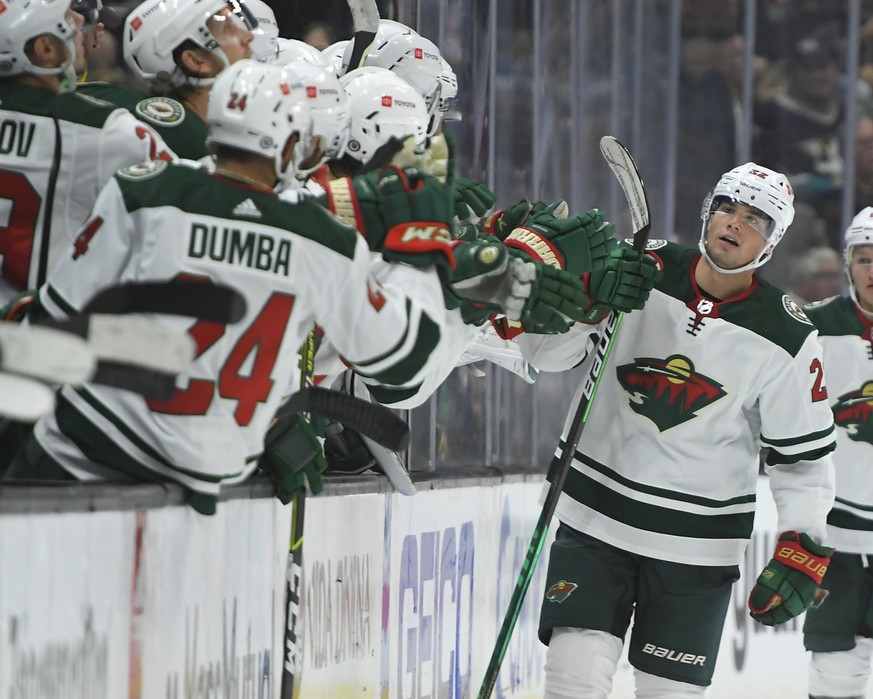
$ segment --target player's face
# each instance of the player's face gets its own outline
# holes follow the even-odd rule
[[[850,273],[859,303],[864,310],[873,312],[873,245],[861,245],[852,247],[850,267]]]
[[[72,9],[68,9],[66,15],[66,20],[69,25],[74,28],[75,32],[73,40],[76,54],[74,58],[74,66],[77,74],[81,74],[85,70],[86,64],[86,56],[84,39],[84,35],[81,30],[84,24],[84,16]],[[66,54],[66,48],[62,49]]]
[[[207,21],[207,25],[230,65],[242,59],[251,57],[252,53],[250,45],[254,36],[252,32],[248,30],[239,18],[233,14],[230,8],[226,8],[212,17]],[[218,66],[216,72],[221,70],[224,66]]]
[[[722,269],[737,269],[748,264],[758,257],[766,245],[771,222],[770,218],[759,210],[744,204],[727,201],[722,201],[710,217],[705,244],[708,255]]]

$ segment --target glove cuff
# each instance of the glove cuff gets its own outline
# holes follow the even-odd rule
[[[798,533],[794,531],[788,531],[781,535],[774,554],[773,560],[803,573],[820,585],[829,565],[829,559],[834,550],[820,547],[812,542],[808,535]],[[818,555],[809,550],[801,543],[803,539],[820,550],[826,551],[825,555]]]
[[[414,254],[432,254],[441,255],[445,258],[443,263],[451,269],[455,268],[455,263],[450,230],[443,222],[423,222],[416,221],[396,225],[389,229],[385,237],[384,249],[405,255]]]
[[[525,332],[523,325],[516,321],[511,321],[504,317],[495,317],[491,317],[491,322],[497,334],[501,339],[510,340]]]
[[[520,250],[533,259],[561,270],[565,269],[565,261],[559,250],[547,239],[531,228],[527,227],[517,227],[511,231],[504,241],[505,246]]]
[[[496,223],[505,212],[507,209],[502,209],[492,213],[483,220],[481,226],[481,232],[491,235],[496,235],[495,226]]]
[[[365,230],[359,204],[352,179],[347,176],[328,182],[326,190],[327,196],[327,208],[343,222],[354,227],[361,232]]]

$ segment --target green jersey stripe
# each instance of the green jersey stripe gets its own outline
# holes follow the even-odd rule
[[[50,283],[45,286],[46,292],[50,300],[56,304],[63,312],[70,316],[75,315],[78,311],[70,303],[66,301],[54,287]]]
[[[372,377],[380,383],[391,385],[400,385],[412,380],[424,366],[440,341],[440,326],[425,313],[422,312],[415,344],[410,352],[401,360],[384,371],[377,373]]]
[[[836,449],[836,442],[832,441],[827,445],[823,447],[805,452],[787,455],[780,452],[772,448],[767,456],[766,463],[769,465],[788,465],[796,463],[800,461],[815,461],[824,457],[829,453]]]
[[[776,447],[788,447],[810,442],[825,438],[832,434],[835,428],[833,424],[824,430],[816,432],[809,433],[805,435],[793,438],[783,439],[770,439],[762,434],[761,439],[765,446]]]
[[[873,520],[867,519],[838,509],[834,509],[828,514],[827,521],[828,525],[843,529],[866,531],[873,531]]]
[[[718,500],[643,484],[637,482],[625,477],[601,463],[596,461],[577,451],[575,458],[608,478],[632,490],[673,501],[682,502],[713,508],[719,508],[728,507],[740,504],[750,504],[756,502],[756,497],[754,493],[738,496],[725,500]],[[558,464],[560,459],[557,455],[550,466],[550,476],[552,470]],[[565,445],[563,440],[559,440],[559,448],[562,452]]]
[[[398,351],[405,343],[409,332],[411,321],[411,302],[408,298],[405,305],[406,315],[406,328],[401,338],[393,347],[383,354],[376,357],[370,360],[362,361],[354,361],[356,372],[363,376],[369,376],[359,369],[377,364]]]
[[[873,513],[873,506],[869,505],[864,505],[854,502],[848,500],[838,496],[835,498],[835,502],[857,510],[866,511]]]
[[[730,514],[705,515],[685,512],[637,501],[614,491],[575,469],[571,469],[566,482],[564,493],[589,508],[605,516],[637,529],[654,533],[698,539],[748,539],[752,531],[754,516],[753,511]]]
[[[400,389],[394,387],[378,385],[371,385],[367,384],[367,388],[371,396],[378,402],[384,405],[388,405],[409,399],[417,393],[420,389],[422,384],[420,383],[412,387]]]

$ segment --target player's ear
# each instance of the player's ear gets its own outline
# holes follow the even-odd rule
[[[47,34],[43,34],[34,38],[26,48],[26,53],[28,57],[34,65],[44,68],[52,68],[61,65],[66,59],[66,52],[62,42],[55,37]]]
[[[183,50],[179,56],[179,64],[185,74],[195,77],[204,78],[210,76],[211,64],[209,60],[209,53],[200,47],[192,46]]]

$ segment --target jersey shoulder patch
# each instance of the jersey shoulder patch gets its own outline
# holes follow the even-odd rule
[[[783,294],[782,301],[783,306],[790,316],[796,320],[807,324],[812,325],[812,321],[808,318],[801,307],[788,294]]]
[[[163,160],[152,160],[129,166],[118,171],[117,175],[125,179],[133,181],[148,179],[155,176],[161,172],[167,167],[168,163]]]
[[[156,96],[141,100],[134,107],[137,116],[155,125],[167,127],[177,126],[185,120],[185,111],[183,105],[175,99],[161,96]]]

